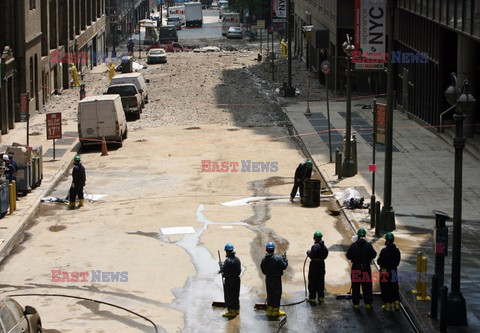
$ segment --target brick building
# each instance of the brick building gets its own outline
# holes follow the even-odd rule
[[[106,33],[105,0],[1,0],[0,5],[0,39],[1,65],[0,126],[2,134],[15,127],[15,123],[24,120],[26,115],[22,115],[21,100],[22,94],[29,93],[28,106],[29,113],[33,114],[43,106],[56,91],[69,88],[69,73],[68,62],[72,60],[80,71],[97,65],[93,59],[93,52],[105,52]],[[88,56],[85,63],[71,56],[76,52],[86,52]],[[62,61],[58,61],[58,54],[62,55]]]

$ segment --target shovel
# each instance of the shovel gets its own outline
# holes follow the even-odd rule
[[[225,308],[226,307],[225,302],[221,302],[213,301],[212,303],[212,307],[221,307]],[[220,251],[218,251],[219,265],[221,271],[222,268],[222,263],[220,253]],[[224,289],[225,287],[225,282],[222,274],[222,283]]]

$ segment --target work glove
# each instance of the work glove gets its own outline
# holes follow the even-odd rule
[[[71,186],[73,188],[75,188],[75,184],[73,182]]]

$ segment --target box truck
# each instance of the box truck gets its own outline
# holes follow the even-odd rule
[[[199,2],[193,2],[189,3],[185,3],[184,8],[185,6],[184,14],[185,12],[185,17],[186,27],[196,26],[201,27],[202,27],[203,23],[202,4]]]
[[[226,37],[229,27],[239,27],[240,25],[240,14],[238,13],[225,13],[223,14],[222,23],[222,35]]]

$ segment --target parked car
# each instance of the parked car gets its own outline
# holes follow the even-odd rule
[[[229,27],[228,31],[227,32],[227,38],[242,38],[242,29],[239,27]]]
[[[170,16],[167,20],[167,25],[171,25],[175,26],[177,30],[181,30],[182,26],[182,19],[180,17],[176,16]]]
[[[123,145],[123,140],[127,138],[128,129],[120,95],[102,95],[100,96],[90,96],[83,99],[79,102],[77,119],[78,123],[78,131],[80,142],[82,147],[86,145],[96,145],[101,144],[104,136],[106,141],[116,141],[120,147]]]
[[[107,92],[103,93],[106,95],[113,95],[117,94],[121,96],[121,100],[124,112],[126,116],[129,114],[133,114],[136,119],[140,119],[140,114],[142,111],[142,100],[141,95],[138,90],[134,84],[120,84],[109,86]]]
[[[41,333],[42,329],[40,316],[36,309],[27,305],[24,310],[13,298],[6,297],[0,300],[0,332],[11,333],[21,332],[24,333]]]
[[[178,42],[178,38],[177,29],[174,25],[164,25],[159,28],[159,37],[158,42],[162,44],[164,44],[170,42]]]
[[[145,79],[141,73],[129,73],[127,74],[119,74],[114,76],[110,84],[111,85],[123,84],[127,84],[131,83],[135,85],[142,96],[142,108],[148,101],[148,93]]]
[[[147,62],[148,64],[157,63],[167,63],[167,56],[165,50],[161,48],[155,48],[157,49],[152,49],[148,52],[147,57]]]

